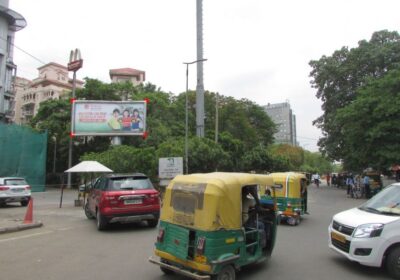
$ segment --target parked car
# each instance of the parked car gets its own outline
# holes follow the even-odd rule
[[[101,176],[89,190],[87,199],[84,207],[86,216],[90,219],[97,219],[97,227],[100,231],[104,229],[111,223],[126,223],[146,221],[150,227],[156,227],[160,216],[160,201],[159,192],[155,190],[150,180],[146,175],[139,173],[133,174],[108,174]]]
[[[26,182],[24,178],[16,177],[0,177],[0,205],[4,205],[11,202],[19,202],[23,206],[27,206],[31,197],[31,189],[30,185]]]
[[[363,265],[377,267],[384,265],[392,276],[397,279],[400,279],[400,267],[399,263],[400,257],[400,183],[395,183],[388,186],[369,200],[359,207],[341,212],[333,216],[333,220],[329,226],[329,247],[344,256]]]

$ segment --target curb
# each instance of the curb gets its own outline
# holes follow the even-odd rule
[[[29,229],[36,228],[43,226],[43,224],[41,221],[37,221],[39,222],[36,222],[28,224],[22,224],[14,226],[12,226],[0,228],[0,234],[7,233],[15,232]]]

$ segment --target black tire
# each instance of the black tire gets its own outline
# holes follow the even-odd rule
[[[84,207],[84,211],[87,218],[89,219],[93,219],[95,218],[94,216],[90,211],[88,203],[86,203]]]
[[[155,220],[147,220],[148,226],[152,228],[156,227],[158,224],[158,219],[153,219]]]
[[[21,206],[25,207],[29,204],[29,200],[22,200],[24,201],[20,201]]]
[[[102,230],[106,229],[108,224],[105,218],[101,215],[100,211],[97,211],[96,214],[96,225],[98,230]]]
[[[400,247],[394,247],[389,253],[386,259],[386,267],[389,273],[392,277],[396,279],[400,279]]]
[[[213,275],[212,278],[214,280],[235,280],[236,276],[236,273],[234,267],[231,265],[227,265],[226,267],[225,265],[217,275]]]

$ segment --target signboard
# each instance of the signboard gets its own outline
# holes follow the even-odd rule
[[[87,136],[91,135],[108,136],[137,135],[143,135],[146,130],[146,101],[94,101],[78,100],[73,102],[72,128],[71,129],[72,134],[78,136]]]
[[[159,161],[159,178],[164,179],[171,179],[175,177],[177,175],[183,174],[183,158],[181,157],[171,157],[169,158],[160,158]]]

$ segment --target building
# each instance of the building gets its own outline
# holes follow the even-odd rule
[[[289,102],[285,102],[283,103],[269,104],[263,107],[268,115],[277,126],[277,131],[274,136],[275,138],[275,142],[281,144],[289,144],[297,147],[296,119],[296,116],[294,115],[290,106]]]
[[[0,0],[0,32],[1,36],[0,45],[0,122],[11,122],[14,116],[15,94],[15,90],[13,86],[13,80],[16,74],[17,67],[13,61],[14,37],[16,32],[24,28],[27,23],[23,16],[16,12],[8,8],[9,4],[9,0]]]
[[[119,69],[111,69],[109,72],[112,83],[117,83],[130,82],[134,85],[142,84],[145,80],[145,71],[138,70],[130,68],[121,68]]]
[[[53,62],[52,62],[38,68],[39,73],[39,77],[31,81],[24,78],[16,77],[15,80],[15,89],[16,93],[15,98],[15,114],[13,120],[15,124],[27,124],[37,113],[41,102],[51,99],[59,99],[71,92],[73,87],[73,80],[69,78],[69,73],[67,67]],[[77,79],[76,84],[76,88],[82,88],[84,83]]]

